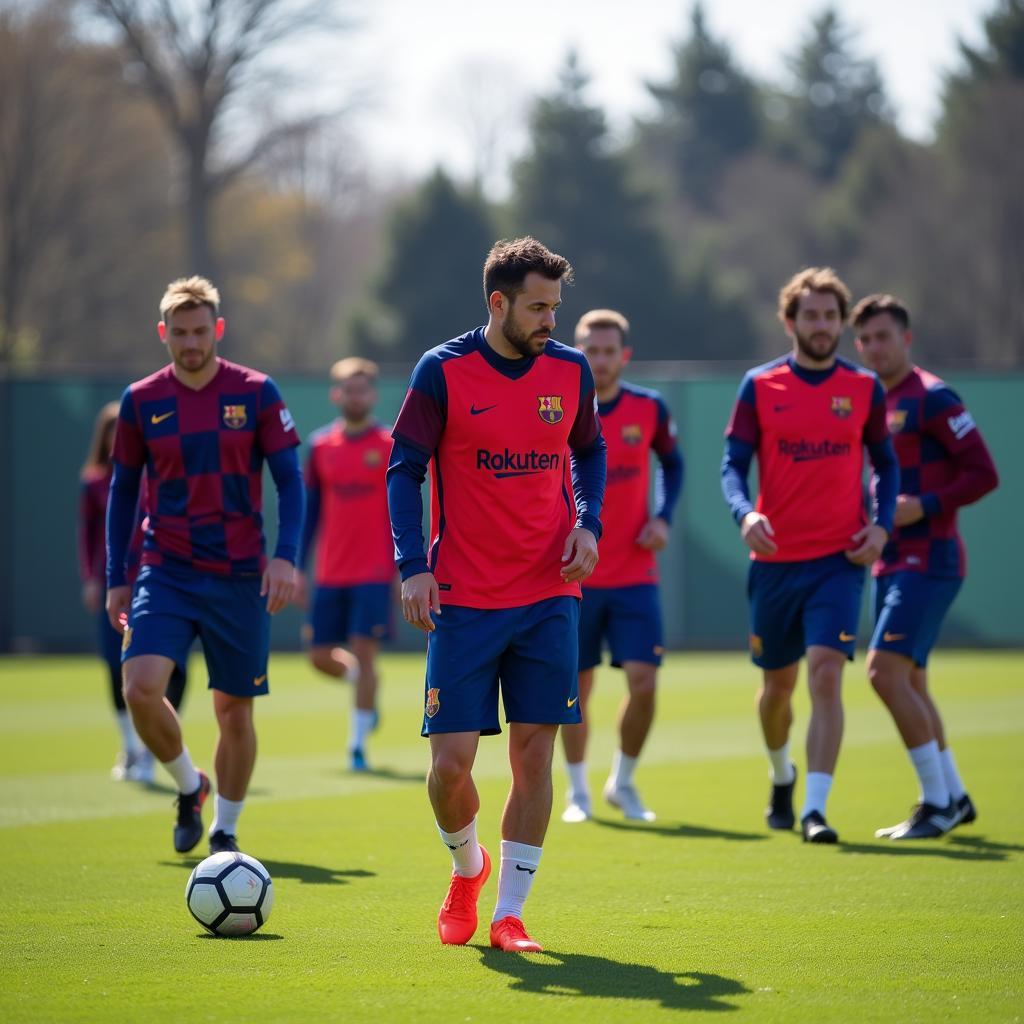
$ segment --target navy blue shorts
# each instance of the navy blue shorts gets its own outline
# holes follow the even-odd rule
[[[240,697],[262,696],[268,692],[269,625],[270,617],[266,609],[266,597],[260,595],[261,578],[227,578],[157,566],[143,566],[134,585],[128,624],[122,647],[122,660],[153,654],[171,658],[179,668],[185,669],[189,648],[197,636],[201,641],[209,675],[209,688]]]
[[[556,597],[517,608],[484,610],[446,604],[441,615],[433,616],[437,629],[428,635],[423,735],[457,732],[477,732],[491,736],[501,732],[498,714],[499,684],[507,722],[550,724],[578,724],[581,720],[577,674],[578,650],[579,599],[572,597]]]
[[[341,644],[353,636],[384,640],[391,637],[391,583],[368,583],[347,587],[318,586],[315,593],[310,618],[313,646]]]
[[[918,572],[902,571],[877,577],[873,582],[872,603],[875,625],[869,648],[905,655],[921,668],[927,664],[928,656],[936,641],[946,614],[959,592],[962,582],[959,578],[932,577]]]
[[[781,668],[799,660],[809,646],[818,645],[836,649],[852,661],[864,582],[864,567],[853,564],[842,552],[821,558],[799,562],[773,563],[756,560],[751,562],[748,579],[748,594],[750,605],[750,649],[753,662],[764,670]]]
[[[579,671],[589,670],[601,663],[603,642],[607,640],[613,667],[620,667],[629,660],[660,666],[663,652],[663,631],[658,589],[655,584],[639,584],[614,588],[584,587],[580,616],[579,641]]]

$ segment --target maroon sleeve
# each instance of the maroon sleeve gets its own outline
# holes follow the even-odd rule
[[[266,457],[288,448],[297,447],[301,442],[292,415],[286,406],[274,381],[268,377],[264,382],[260,393],[258,423],[258,440],[260,449]]]
[[[889,437],[889,433],[886,410],[885,391],[880,381],[875,379],[873,388],[870,412],[866,420],[862,435],[864,444],[868,446],[879,444],[883,442]]]
[[[581,355],[580,364],[580,397],[576,416],[568,438],[569,449],[582,452],[589,449],[601,434],[601,427],[597,409],[596,389],[589,363]]]
[[[81,485],[79,498],[78,553],[80,574],[83,582],[100,578],[95,569],[104,565],[104,516],[105,508],[98,507],[96,489],[95,485],[84,481]]]
[[[923,432],[936,440],[949,454],[956,471],[951,483],[935,488],[929,488],[922,498],[927,510],[929,504],[937,502],[943,513],[975,502],[997,487],[999,482],[998,474],[989,450],[969,411],[957,399],[944,402],[937,398],[926,403],[926,409],[930,404],[943,406],[923,423]],[[947,390],[946,394],[955,398],[954,394]]]
[[[144,437],[138,421],[132,391],[129,387],[123,394],[117,422],[113,450],[113,461],[126,467],[140,469],[146,464],[146,450]]]
[[[756,406],[756,391],[752,372],[748,372],[742,380],[725,433],[726,438],[743,442],[756,448],[760,439],[760,430]]]

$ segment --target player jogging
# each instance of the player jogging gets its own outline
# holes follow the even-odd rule
[[[350,768],[354,771],[367,771],[366,740],[376,724],[376,658],[381,640],[390,634],[391,584],[395,576],[394,553],[387,508],[386,471],[392,445],[390,431],[373,420],[378,365],[368,360],[350,356],[332,366],[330,395],[342,417],[312,434],[306,468],[307,508],[298,565],[304,568],[312,542],[316,538],[316,587],[310,618],[311,637],[310,658],[315,668],[334,679],[346,678],[355,685],[349,741]],[[297,573],[297,594],[304,600],[306,587],[304,572]],[[349,641],[352,650],[340,646]]]
[[[884,390],[875,376],[836,355],[851,293],[831,268],[808,268],[791,277],[780,292],[778,314],[793,343],[792,353],[749,371],[743,379],[727,429],[722,474],[723,492],[751,554],[748,584],[751,658],[764,672],[757,706],[774,781],[766,817],[769,828],[792,829],[796,769],[789,756],[792,696],[801,659],[806,652],[812,713],[807,732],[808,773],[800,826],[806,843],[836,843],[838,836],[825,817],[843,730],[841,685],[844,662],[853,658],[865,566],[875,562],[892,531],[899,472],[886,424]],[[862,490],[863,450],[866,445],[877,476],[873,522],[866,522]],[[747,479],[753,455],[758,457],[759,491],[756,507],[750,502]]]
[[[683,485],[684,468],[671,415],[659,393],[620,380],[633,351],[627,343],[629,323],[620,312],[598,308],[583,315],[575,329],[576,346],[585,354],[594,376],[608,463],[600,563],[584,585],[580,617],[579,686],[582,723],[561,728],[570,785],[562,821],[583,822],[592,816],[585,761],[588,732],[588,707],[595,667],[601,663],[602,643],[608,641],[612,665],[623,669],[628,689],[619,713],[619,745],[602,795],[628,819],[655,820],[655,814],[644,806],[632,778],[654,717],[656,680],[663,649],[662,619],[657,586],[658,572],[654,553],[665,548],[675,505]],[[659,461],[654,516],[649,511],[650,454],[653,450]]]
[[[210,853],[237,850],[236,829],[257,753],[252,698],[268,693],[269,618],[293,597],[295,557],[303,515],[304,491],[297,453],[299,435],[274,383],[266,374],[218,358],[215,348],[224,335],[225,321],[218,316],[219,293],[206,279],[195,277],[172,282],[161,301],[158,332],[172,360],[167,367],[129,386],[122,399],[114,448],[114,469],[107,523],[107,608],[111,624],[120,630],[120,615],[127,613],[122,655],[125,698],[138,734],[174,779],[180,792],[173,844],[179,853],[193,849],[202,836],[201,809],[212,787],[206,774],[196,769],[183,742],[180,722],[163,695],[175,665],[181,666],[195,636],[202,641],[219,733],[215,756],[217,783],[216,813],[210,831]],[[149,516],[139,572],[133,589],[126,584],[124,565],[143,468],[149,483]],[[275,556],[267,563],[262,528],[262,466],[268,462],[278,493],[279,534]]]
[[[563,281],[572,275],[569,262],[529,237],[495,243],[483,266],[488,323],[425,353],[416,367],[393,433],[395,444],[388,472],[388,494],[405,619],[428,633],[423,731],[432,746],[427,788],[442,841],[451,850],[454,873],[437,921],[442,943],[466,944],[477,929],[477,897],[490,872],[490,858],[476,837],[479,797],[471,774],[481,735],[499,734],[499,685],[508,723],[512,785],[503,815],[498,895],[490,932],[491,945],[507,951],[539,951],[522,924],[522,907],[537,873],[552,802],[551,763],[557,725],[580,722],[577,658],[580,583],[596,566],[606,465],[592,376],[584,355],[551,339]],[[432,505],[430,555],[423,552],[421,485],[430,464]]]
[[[998,486],[998,475],[984,440],[958,395],[937,377],[915,366],[911,358],[910,314],[906,306],[890,295],[874,294],[863,299],[850,314],[862,360],[878,374],[885,388],[888,420],[900,466],[900,488],[895,515],[895,533],[873,566],[874,584],[872,602],[875,624],[867,661],[868,678],[892,716],[918,776],[921,796],[909,819],[895,826],[878,830],[876,836],[900,840],[937,838],[958,824],[974,822],[977,813],[961,779],[939,713],[927,687],[927,661],[946,614],[961,586],[966,570],[965,550],[957,528],[957,508],[977,501]]]

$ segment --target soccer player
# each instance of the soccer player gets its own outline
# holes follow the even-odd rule
[[[107,520],[107,610],[112,627],[124,631],[122,656],[125,698],[138,734],[171,775],[180,790],[173,845],[178,852],[191,851],[202,837],[201,809],[212,788],[208,776],[194,766],[173,708],[163,699],[168,680],[197,635],[202,642],[219,733],[215,756],[217,783],[216,811],[210,831],[210,853],[237,850],[237,824],[257,754],[252,698],[268,693],[269,616],[284,607],[293,596],[295,558],[303,516],[304,490],[297,452],[300,437],[273,381],[264,374],[217,357],[217,346],[225,332],[217,290],[204,278],[194,277],[171,282],[161,300],[158,333],[171,359],[169,366],[129,386],[122,399],[114,445],[114,466]],[[138,575],[133,588],[126,585],[125,555],[132,531],[140,478],[145,467],[150,492],[149,516]],[[262,466],[267,461],[278,492],[279,534],[274,557],[267,563],[262,528]]]
[[[490,931],[490,945],[508,951],[539,951],[524,929],[522,909],[536,875],[552,805],[551,764],[557,726],[581,721],[577,680],[580,583],[596,567],[606,463],[592,375],[583,354],[551,339],[563,281],[571,277],[569,262],[530,237],[496,242],[483,265],[487,324],[426,352],[415,369],[393,432],[395,442],[388,472],[388,495],[405,619],[428,634],[423,730],[432,748],[427,787],[439,832],[453,859],[451,883],[437,920],[442,943],[467,944],[477,927],[477,898],[491,871],[490,857],[477,839],[478,794],[471,773],[481,735],[499,734],[499,681],[509,732],[508,750],[513,784],[504,810],[497,900]],[[423,551],[421,486],[430,465],[432,505],[430,556]]]
[[[910,311],[891,295],[874,294],[858,302],[851,315],[861,359],[878,374],[885,388],[888,420],[900,466],[900,488],[895,515],[895,533],[874,565],[873,607],[875,624],[867,661],[868,678],[892,716],[920,781],[920,801],[906,821],[875,833],[896,840],[937,838],[958,824],[974,822],[977,813],[961,779],[937,707],[927,688],[927,661],[946,614],[961,586],[966,570],[964,547],[957,528],[957,508],[977,501],[998,486],[998,475],[984,440],[958,395],[937,377],[915,366],[911,357]]]
[[[808,773],[801,822],[803,840],[812,843],[836,843],[838,836],[826,820],[826,803],[831,788],[843,731],[841,684],[844,662],[853,658],[865,566],[876,561],[891,533],[900,473],[886,425],[885,394],[877,377],[836,355],[850,298],[848,289],[831,268],[808,268],[794,275],[780,290],[778,315],[793,343],[792,353],[749,371],[743,379],[727,429],[722,474],[723,492],[753,559],[749,569],[750,647],[753,661],[764,673],[757,706],[774,780],[766,817],[769,828],[792,829],[796,769],[789,756],[791,701],[801,659],[806,652],[812,712],[807,734]],[[867,523],[862,490],[863,450],[866,445],[878,479],[873,520]],[[759,492],[756,507],[750,501],[747,479],[753,455],[758,458]]]
[[[98,649],[108,669],[111,695],[123,748],[110,772],[113,780],[152,783],[154,774],[153,758],[136,734],[124,701],[121,676],[121,636],[110,624],[105,608],[105,522],[110,483],[113,470],[111,457],[119,407],[116,401],[102,407],[96,418],[88,455],[81,474],[78,526],[78,548],[83,607],[96,618]],[[138,521],[129,552],[127,569],[129,581],[133,581],[138,569],[138,557],[141,551],[141,525],[145,512],[145,501],[142,497]],[[186,684],[185,667],[175,666],[167,691],[167,698],[176,710],[180,707]]]
[[[312,638],[310,657],[315,668],[335,679],[347,678],[354,683],[354,702],[349,742],[350,765],[353,771],[367,771],[366,741],[376,722],[377,679],[375,661],[381,640],[390,633],[391,584],[395,576],[394,553],[387,508],[386,471],[392,445],[390,431],[374,420],[378,366],[369,360],[353,357],[338,361],[332,368],[330,396],[342,417],[312,434],[306,469],[307,509],[298,565],[304,568],[313,539],[317,537],[316,588],[310,619]],[[304,573],[297,572],[297,592],[302,600],[306,589]],[[351,651],[340,646],[349,640]]]
[[[654,553],[665,548],[674,508],[682,487],[684,467],[670,413],[659,393],[621,381],[621,375],[633,352],[627,341],[629,325],[625,316],[615,310],[595,309],[583,315],[575,329],[576,346],[585,354],[595,380],[599,414],[607,447],[607,487],[603,515],[604,529],[601,544],[601,561],[584,586],[580,622],[579,694],[582,722],[561,728],[570,785],[562,820],[571,823],[588,820],[592,813],[585,759],[588,731],[588,707],[595,667],[600,664],[603,641],[610,647],[612,665],[623,669],[628,689],[619,713],[619,745],[603,792],[605,800],[630,819],[654,821],[656,815],[644,806],[632,777],[654,718],[656,679],[663,649],[662,620],[657,586],[658,572]],[[652,516],[648,504],[651,450],[659,458],[655,511]]]

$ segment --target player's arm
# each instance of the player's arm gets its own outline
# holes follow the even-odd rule
[[[315,450],[311,450],[307,460],[305,476],[305,512],[296,565],[296,582],[294,600],[297,605],[304,607],[308,602],[308,592],[306,573],[309,556],[318,527],[321,511],[321,487],[317,466]]]
[[[886,543],[893,531],[900,476],[899,464],[887,425],[885,395],[881,382],[875,380],[871,409],[861,434],[874,470],[874,486],[873,519],[850,538],[854,547],[846,552],[848,560],[859,565],[869,565],[878,560]]]
[[[662,399],[657,398],[658,422],[651,446],[657,457],[659,463],[655,480],[655,514],[647,522],[636,539],[638,546],[651,550],[660,551],[667,545],[669,532],[675,508],[682,490],[685,472],[684,459],[676,441],[676,429],[669,410]]]
[[[82,598],[85,608],[91,613],[97,612],[100,608],[103,586],[102,581],[95,576],[95,567],[101,560],[100,554],[102,549],[104,527],[95,498],[95,488],[84,480],[80,486],[77,540],[77,547],[80,573],[83,585]]]
[[[575,525],[563,544],[561,575],[565,582],[580,581],[591,575],[598,562],[598,545],[602,532],[600,516],[603,505],[607,474],[607,444],[602,433],[597,410],[596,392],[590,365],[580,357],[580,397],[576,417],[568,439],[570,454],[570,472],[577,514]]]
[[[130,588],[127,583],[126,570],[127,555],[135,525],[140,482],[146,459],[145,441],[136,412],[134,400],[129,387],[123,395],[116,426],[112,458],[113,470],[107,506],[105,537],[106,542],[107,614],[113,628],[119,632],[123,631],[122,615],[126,618],[130,602]]]
[[[923,430],[945,449],[956,470],[954,478],[947,484],[916,496],[900,495],[900,506],[897,511],[897,525],[905,525],[976,502],[999,486],[999,477],[990,452],[970,413],[950,388],[938,388],[929,392],[925,400]]]
[[[435,627],[430,614],[441,614],[438,584],[429,569],[422,530],[423,514],[422,487],[430,460],[437,448],[446,425],[447,391],[441,362],[435,354],[428,352],[422,358],[413,372],[409,387],[392,432],[394,442],[386,477],[388,504],[395,555],[401,579],[401,599],[403,615],[407,622],[426,632],[432,632]]]
[[[720,472],[722,492],[735,522],[739,525],[742,538],[749,548],[757,554],[772,555],[778,550],[773,538],[774,532],[767,517],[756,511],[750,497],[748,480],[750,468],[760,437],[760,429],[756,406],[756,393],[752,375],[748,373],[742,380],[725,433],[726,443]]]

